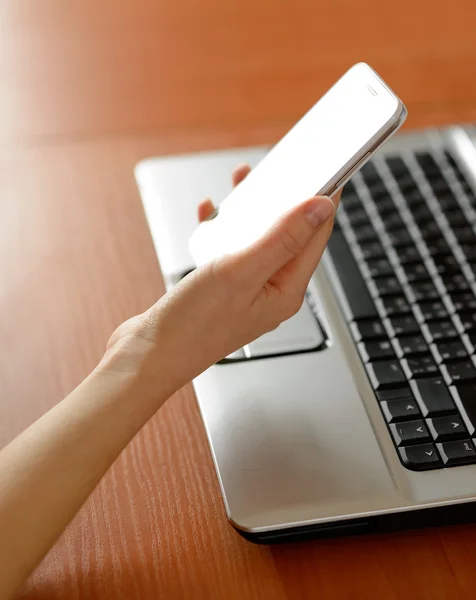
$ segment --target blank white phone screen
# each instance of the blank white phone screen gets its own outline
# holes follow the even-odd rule
[[[250,175],[221,203],[218,217],[199,226],[190,240],[190,247],[194,260],[200,265],[218,256],[241,249],[258,239],[282,214],[309,197],[328,190],[337,173],[353,165],[357,156],[361,155],[363,149],[384,130],[395,117],[400,105],[399,100],[367,65],[360,63],[350,69],[267,155]]]

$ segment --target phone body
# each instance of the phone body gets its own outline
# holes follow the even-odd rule
[[[346,72],[306,114],[270,151],[250,174],[221,202],[216,217],[200,224],[190,239],[189,245],[192,256],[198,266],[222,255],[240,250],[257,240],[280,216],[301,202],[316,194],[333,196],[346,182],[403,123],[407,114],[404,104],[371,67],[364,63],[357,63]]]

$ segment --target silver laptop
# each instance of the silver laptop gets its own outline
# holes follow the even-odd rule
[[[301,538],[387,530],[464,521],[476,516],[476,405],[476,130],[468,126],[398,135],[346,185],[328,249],[309,286],[307,297],[299,313],[280,327],[225,358],[193,381],[230,523],[249,540],[267,543]],[[149,226],[168,289],[195,267],[188,250],[188,239],[197,225],[195,208],[200,200],[210,196],[218,203],[231,191],[230,174],[235,165],[246,161],[254,167],[268,148],[248,148],[145,160],[136,167],[136,176]]]

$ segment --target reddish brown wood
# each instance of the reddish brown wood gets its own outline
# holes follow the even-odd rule
[[[5,4],[0,13],[0,277],[0,446],[7,442],[71,390],[96,363],[113,328],[124,319],[144,309],[163,292],[163,284],[132,175],[133,164],[148,155],[275,141],[346,67],[360,58],[374,64],[409,104],[411,126],[476,119],[476,81],[472,75],[476,55],[471,0],[420,2],[402,0],[398,7],[373,0],[354,2],[198,0],[69,0],[18,0]],[[20,598],[200,599],[415,598],[448,599],[472,596],[476,531],[475,526],[289,545],[270,549],[245,543],[228,525],[191,386],[170,400],[129,446],[20,594]]]
[[[67,4],[60,0],[17,0],[2,7],[0,26],[2,49],[0,57],[0,134],[8,139],[43,140],[110,135],[173,134],[195,131],[250,129],[296,119],[352,63],[366,59],[378,69],[398,91],[409,107],[411,123],[433,123],[436,115],[448,119],[474,117],[476,83],[473,73],[476,56],[472,0],[422,0],[402,0],[393,5],[375,0],[334,0],[326,2],[313,0],[263,0],[259,2],[231,0],[101,0],[70,0]]]

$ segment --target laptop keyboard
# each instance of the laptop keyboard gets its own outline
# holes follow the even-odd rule
[[[329,251],[346,298],[344,309],[350,325],[350,329],[401,461],[410,470],[426,470],[476,463],[476,195],[453,156],[444,150],[380,157],[364,166],[345,187],[335,229],[329,244]]]

